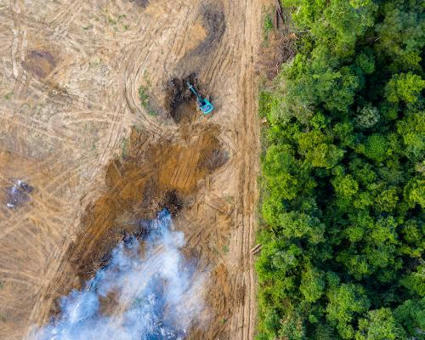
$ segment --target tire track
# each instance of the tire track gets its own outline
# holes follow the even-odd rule
[[[13,265],[9,268],[0,261],[0,281],[5,275],[9,284],[19,283],[19,292],[28,297],[26,301],[0,294],[0,301],[14,310],[23,312],[0,328],[0,338],[19,339],[32,322],[41,322],[46,318],[58,289],[54,289],[55,280],[72,280],[63,259],[79,227],[79,219],[87,203],[93,200],[103,188],[102,179],[104,167],[115,153],[120,152],[120,143],[132,124],[136,124],[150,136],[172,136],[177,139],[177,126],[165,117],[166,111],[154,118],[141,107],[137,88],[149,77],[149,93],[163,106],[164,86],[171,77],[196,71],[217,104],[217,112],[210,121],[220,126],[221,133],[218,138],[231,157],[228,163],[213,175],[206,176],[204,190],[186,216],[189,221],[188,243],[206,256],[216,253],[209,264],[226,268],[228,274],[217,282],[230,285],[216,295],[231,318],[226,325],[218,319],[211,324],[216,328],[204,333],[204,338],[251,339],[254,333],[255,311],[255,282],[249,250],[254,238],[258,129],[256,118],[254,74],[252,61],[260,36],[256,27],[260,25],[260,5],[255,0],[213,1],[187,0],[183,1],[153,0],[145,10],[127,1],[82,1],[45,3],[36,0],[25,6],[21,1],[12,2],[8,9],[0,13],[1,40],[13,48],[0,48],[0,58],[10,75],[0,70],[4,83],[0,85],[0,93],[14,92],[14,96],[7,104],[0,132],[10,133],[8,139],[0,140],[0,147],[24,158],[32,158],[38,143],[49,141],[52,151],[26,167],[28,178],[38,185],[30,206],[19,214],[0,208],[2,234],[0,240],[4,252],[21,249],[9,235],[25,238],[24,246],[33,259],[25,265],[25,253],[8,258]],[[58,50],[58,65],[44,80],[23,69],[21,64],[29,51],[38,46],[51,47],[52,54]],[[191,28],[203,21],[206,38],[196,46]],[[174,172],[175,178],[191,175],[192,169],[181,167]],[[218,209],[225,204],[235,205],[231,216],[227,216]],[[220,248],[226,244],[230,231],[233,235],[228,254],[223,254]],[[4,183],[10,182],[11,174],[5,173],[0,179]],[[223,195],[233,198],[235,203],[227,203]],[[28,277],[19,276],[19,265]],[[43,137],[29,142],[37,133]],[[28,101],[29,109],[19,109]],[[30,277],[38,275],[40,279],[33,281]],[[238,258],[236,265],[231,257]]]

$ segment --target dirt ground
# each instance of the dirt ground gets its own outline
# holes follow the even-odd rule
[[[265,1],[251,0],[132,0],[10,1],[0,0],[0,310],[0,339],[21,339],[32,325],[44,323],[58,311],[58,298],[80,285],[107,261],[109,251],[128,233],[135,233],[135,221],[153,217],[160,208],[167,207],[173,214],[176,227],[184,231],[187,239],[185,254],[198,260],[198,270],[210,272],[207,290],[208,323],[191,331],[192,339],[252,339],[255,331],[255,278],[251,250],[255,242],[259,142],[259,123],[257,117],[257,83],[255,67],[262,36],[262,9]],[[201,117],[190,94],[185,93],[183,79],[193,77],[202,93],[209,95],[217,109],[211,118]],[[14,186],[20,193],[17,200],[7,206]],[[20,190],[18,179],[31,186],[31,190]]]

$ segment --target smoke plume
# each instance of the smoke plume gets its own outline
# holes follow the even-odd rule
[[[164,339],[184,339],[188,330],[196,321],[203,307],[201,290],[203,281],[202,275],[195,273],[194,266],[184,258],[179,249],[184,245],[184,236],[182,232],[173,231],[171,217],[167,210],[162,210],[156,219],[145,223],[148,233],[142,243],[132,237],[120,243],[113,251],[109,264],[98,271],[94,277],[88,281],[81,290],[75,290],[61,300],[61,313],[48,324],[33,331],[29,338],[35,340],[75,340],[79,339],[112,340],[141,339],[145,340]]]

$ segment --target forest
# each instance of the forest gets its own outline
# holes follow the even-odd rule
[[[425,0],[281,0],[282,7],[291,14],[291,31],[297,35],[296,56],[282,65],[276,78],[260,92],[260,114],[268,126],[263,130],[261,226],[258,238],[263,247],[257,261],[259,313],[257,339],[425,339],[425,97]]]

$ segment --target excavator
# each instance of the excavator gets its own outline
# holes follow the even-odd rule
[[[187,85],[190,91],[196,96],[197,100],[197,104],[203,115],[208,116],[214,109],[214,105],[206,98],[202,97],[194,87],[193,85],[188,82],[187,81]]]

